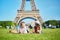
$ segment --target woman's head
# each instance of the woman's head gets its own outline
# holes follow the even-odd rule
[[[23,27],[25,26],[25,22],[21,22],[20,24],[22,28]]]
[[[36,23],[35,24],[35,28],[34,26],[35,32],[35,33],[39,33],[40,29],[40,25]]]

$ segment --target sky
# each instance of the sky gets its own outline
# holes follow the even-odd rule
[[[35,3],[38,10],[39,8],[40,15],[44,21],[51,20],[60,20],[60,0],[35,0]],[[0,0],[0,21],[4,21],[9,20],[14,21],[15,18],[17,14],[17,10],[20,9],[22,1],[23,0]],[[25,6],[25,10],[31,10],[30,2],[26,2]],[[23,20],[27,21],[31,20],[32,21],[34,19],[25,19]]]

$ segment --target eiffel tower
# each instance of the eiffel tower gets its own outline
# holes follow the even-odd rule
[[[42,24],[42,19],[39,13],[39,11],[36,7],[34,0],[26,0],[22,0],[21,8],[18,10],[17,11],[17,15],[15,19],[15,21],[18,25],[23,19],[28,18],[33,18],[35,21],[35,19],[39,20],[40,24]],[[31,5],[31,9],[33,10],[30,11],[26,11],[24,10],[25,4],[27,1],[29,1]]]

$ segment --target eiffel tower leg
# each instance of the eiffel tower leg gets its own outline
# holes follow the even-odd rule
[[[20,11],[24,11],[24,7],[26,2],[26,0],[22,0],[22,4],[20,10]]]
[[[42,28],[42,24],[43,22],[41,17],[38,17],[39,23],[40,21],[40,25]]]
[[[15,19],[15,23],[18,24],[19,17],[16,17]]]
[[[35,4],[34,0],[30,0],[31,5],[32,7],[32,11],[33,11],[37,10]]]

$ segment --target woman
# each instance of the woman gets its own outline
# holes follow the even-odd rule
[[[35,23],[34,30],[33,28],[33,33],[41,33],[42,29],[38,23]]]
[[[20,33],[24,34],[22,33],[29,33],[27,31],[28,29],[26,25],[25,26],[25,22],[21,22],[20,26],[21,24],[20,29]]]

